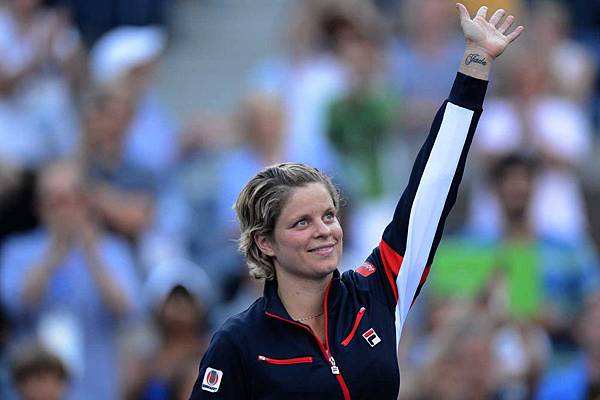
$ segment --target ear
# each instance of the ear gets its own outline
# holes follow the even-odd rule
[[[275,256],[275,252],[273,246],[273,244],[271,238],[267,235],[263,233],[256,233],[254,236],[254,241],[260,250],[266,255],[271,257]]]

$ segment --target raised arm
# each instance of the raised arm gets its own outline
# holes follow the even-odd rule
[[[522,31],[524,27],[519,27],[507,35],[514,18],[510,16],[503,20],[504,10],[498,10],[487,20],[487,7],[482,7],[472,20],[463,4],[457,4],[466,41],[465,52],[449,97],[442,105],[435,116],[430,132],[415,161],[408,184],[398,204],[391,222],[385,230],[380,245],[369,258],[369,262],[382,266],[392,290],[396,306],[396,320],[399,334],[411,305],[418,294],[426,278],[441,236],[446,218],[455,202],[459,184],[462,178],[468,152],[482,108],[491,64]]]

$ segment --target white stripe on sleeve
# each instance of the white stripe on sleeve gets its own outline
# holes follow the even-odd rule
[[[420,180],[410,213],[407,237],[406,249],[400,271],[396,280],[398,291],[398,303],[396,309],[396,336],[398,343],[406,317],[410,308],[425,268],[448,194],[457,169],[458,163],[466,141],[474,112],[448,102],[446,107],[438,134]]]

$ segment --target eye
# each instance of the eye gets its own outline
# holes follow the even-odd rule
[[[307,219],[303,218],[299,220],[292,226],[297,227],[304,227],[308,225],[308,223]]]
[[[328,211],[324,216],[324,220],[327,221],[331,221],[335,220],[336,216],[335,212],[332,211]]]

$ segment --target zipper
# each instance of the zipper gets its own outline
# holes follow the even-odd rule
[[[335,359],[330,354],[328,349],[326,349],[329,363],[331,368],[332,374],[337,375],[341,374],[340,373],[339,369],[336,365]]]
[[[365,307],[361,307],[357,314],[353,327],[351,331],[348,335],[341,343],[342,346],[348,346],[348,345],[354,336],[366,310]]]
[[[312,363],[314,358],[310,357],[301,357],[285,359],[275,359],[263,356],[264,355],[259,355],[258,358],[259,361],[263,361],[267,363],[279,365],[287,365],[305,363]]]
[[[308,331],[311,335],[317,342],[321,351],[328,362],[329,363],[332,374],[336,375],[340,375],[340,371],[336,364],[335,360],[328,349],[328,345],[324,346],[319,339],[309,327],[305,325],[292,320],[289,320],[268,312],[265,314],[273,318],[278,319],[291,324],[296,325]]]
[[[300,327],[309,332],[311,336],[315,339],[322,353],[330,366],[331,372],[337,379],[343,394],[345,400],[351,400],[350,392],[338,366],[337,366],[336,362],[329,349],[328,330],[328,312],[327,308],[328,296],[332,282],[331,280],[326,290],[324,301],[325,347],[309,326],[304,324],[278,316],[267,311],[264,311],[266,315]]]

